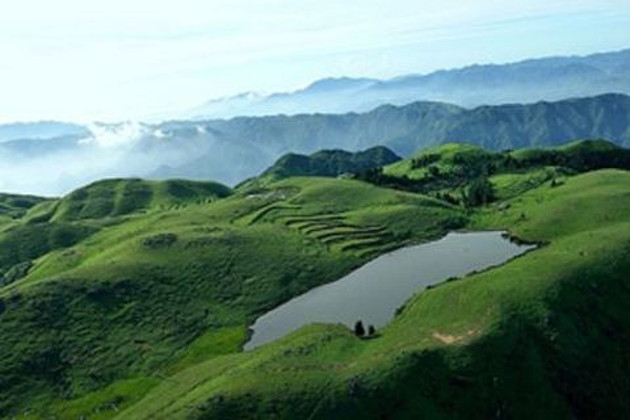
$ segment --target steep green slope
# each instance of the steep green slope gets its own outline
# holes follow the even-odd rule
[[[630,216],[626,210],[630,204],[630,172],[605,170],[572,177],[559,187],[544,185],[513,199],[508,210],[485,209],[476,214],[470,226],[478,229],[506,228],[523,239],[544,241],[547,245],[504,266],[418,293],[406,306],[405,310],[374,340],[359,340],[342,326],[309,326],[275,343],[248,353],[217,358],[183,371],[153,389],[142,401],[120,414],[118,418],[402,418],[490,418],[625,418],[630,412],[628,399],[630,366],[630,315],[625,307],[630,294]]]
[[[43,233],[37,229],[21,228],[12,229],[21,224],[20,219],[34,209],[47,206],[55,201],[40,197],[9,194],[0,194],[0,287],[16,280],[23,276],[31,264],[28,260],[30,255],[41,255],[43,249],[48,249],[47,242],[52,241],[58,241],[60,234],[59,230],[53,233],[50,229]],[[32,240],[37,243],[28,243]]]
[[[26,276],[0,289],[0,333],[4,339],[0,359],[0,409],[3,414],[22,412],[31,406],[46,416],[55,414],[51,400],[73,399],[123,378],[139,378],[133,387],[118,383],[112,386],[128,391],[121,400],[118,394],[105,401],[99,396],[86,412],[113,402],[121,407],[133,401],[132,396],[171,372],[216,353],[235,352],[245,339],[245,327],[259,314],[319,284],[335,280],[372,256],[409,242],[435,237],[466,223],[461,211],[434,199],[380,188],[355,181],[318,178],[291,178],[260,192],[238,194],[215,202],[195,201],[185,207],[156,209],[130,217],[95,219],[110,222],[73,246],[56,249],[36,259]],[[52,218],[83,218],[90,204],[87,198],[81,211],[57,211]]]

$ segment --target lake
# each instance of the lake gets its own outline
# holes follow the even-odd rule
[[[392,320],[396,312],[414,293],[453,277],[460,277],[472,272],[499,265],[534,248],[536,246],[519,244],[509,239],[505,232],[497,231],[480,232],[453,232],[436,241],[403,248],[381,256],[367,263],[339,280],[313,289],[289,301],[258,318],[252,327],[253,335],[243,348],[249,350],[282,337],[305,325],[313,323],[342,323],[352,328],[356,321],[361,320],[366,327],[371,324],[378,329]]]

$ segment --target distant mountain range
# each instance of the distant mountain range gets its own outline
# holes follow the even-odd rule
[[[317,81],[304,89],[293,92],[264,95],[250,92],[231,97],[212,100],[201,106],[174,116],[183,119],[229,118],[237,116],[263,116],[280,114],[365,112],[384,104],[403,105],[418,101],[434,101],[450,103],[465,107],[511,103],[529,103],[543,100],[554,101],[575,97],[583,97],[615,92],[630,94],[630,48],[622,51],[580,56],[554,57],[528,60],[507,64],[475,65],[453,70],[443,70],[424,75],[407,75],[388,80],[360,78],[330,78]]]
[[[0,124],[0,143],[18,139],[48,139],[57,137],[79,135],[85,136],[89,133],[84,126],[78,124],[52,121],[42,121],[38,122],[31,122],[4,124]]]
[[[469,142],[493,150],[512,149],[531,146],[551,146],[586,138],[605,138],[625,147],[630,146],[630,97],[618,94],[608,94],[594,97],[523,105],[483,106],[471,109],[443,103],[419,102],[401,107],[386,105],[366,113],[325,114],[261,117],[241,117],[229,120],[186,121],[170,122],[154,125],[132,123],[94,126],[86,136],[73,135],[47,140],[17,140],[0,143],[0,191],[53,194],[62,193],[94,180],[107,177],[130,177],[208,179],[234,184],[261,173],[283,155],[289,153],[308,154],[325,149],[343,149],[353,152],[380,145],[387,147],[400,156],[406,157],[417,150],[449,142]]]
[[[194,160],[179,167],[163,168],[152,175],[160,178],[173,177],[194,177],[214,179],[232,183],[261,172],[281,155],[288,152],[311,153],[321,149],[340,148],[355,151],[378,145],[386,146],[401,156],[407,156],[420,149],[449,142],[469,142],[494,150],[511,149],[532,146],[551,146],[582,138],[605,138],[625,146],[630,145],[630,96],[609,94],[596,97],[521,105],[483,106],[469,110],[449,104],[420,102],[400,107],[386,105],[364,114],[278,116],[197,122],[176,122],[159,125],[159,131],[164,137],[180,143],[212,144],[206,153],[202,153],[203,147],[198,147]]]

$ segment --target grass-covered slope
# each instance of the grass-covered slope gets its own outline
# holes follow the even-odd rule
[[[14,219],[24,216],[28,210],[35,206],[48,200],[44,198],[34,196],[30,196],[10,194],[0,194],[0,227]]]
[[[32,266],[32,260],[52,251],[69,247],[103,228],[121,222],[123,216],[175,208],[196,203],[206,203],[230,195],[232,190],[218,183],[183,181],[177,180],[156,182],[129,179],[125,180],[108,180],[95,183],[80,189],[61,199],[48,199],[26,196],[0,196],[0,206],[2,213],[0,217],[0,284],[12,282],[23,276]]]
[[[452,418],[626,418],[630,412],[627,396],[630,386],[630,313],[626,310],[630,292],[630,213],[630,173],[617,170],[604,170],[571,177],[562,186],[543,185],[511,200],[509,210],[484,209],[473,216],[471,228],[506,228],[521,238],[543,242],[547,245],[506,265],[417,294],[396,319],[373,340],[359,340],[343,327],[322,325],[305,328],[277,342],[248,353],[221,357],[186,369],[153,389],[143,400],[120,414],[118,418]]]
[[[480,174],[491,175],[508,172],[526,172],[532,169],[548,166],[561,167],[577,172],[608,168],[616,168],[627,169],[630,165],[630,151],[605,140],[580,140],[559,147],[539,148],[530,148],[492,152],[471,144],[452,143],[424,150],[412,157],[384,167],[384,174],[418,180],[432,177],[436,179],[455,177],[464,178]]]
[[[193,200],[186,206],[157,208],[145,213],[114,217],[110,211],[104,219],[84,219],[85,210],[62,211],[64,201],[86,203],[81,209],[90,208],[90,197],[101,197],[107,194],[80,194],[84,201],[74,199],[76,192],[62,199],[51,220],[70,220],[63,223],[98,225],[91,235],[69,246],[48,250],[33,260],[25,276],[0,289],[0,333],[4,339],[0,357],[0,414],[24,413],[30,407],[44,416],[71,416],[73,403],[62,404],[63,399],[79,401],[79,415],[93,415],[105,406],[120,409],[169,374],[218,353],[236,352],[245,339],[246,326],[261,313],[316,285],[335,280],[372,256],[408,242],[436,237],[465,223],[461,210],[431,198],[380,188],[356,181],[319,178],[291,178],[256,192],[239,193],[219,201]],[[95,390],[98,396],[80,399]],[[111,383],[116,392],[102,389]]]
[[[589,171],[606,168],[630,169],[630,151],[605,140],[582,140],[554,148],[532,148],[492,152],[471,144],[448,144],[422,151],[412,157],[381,168],[358,173],[356,177],[376,184],[401,189],[433,194],[453,202],[464,202],[465,189],[476,179],[489,178],[499,190],[499,199],[509,198],[541,185],[547,181],[560,182],[563,177]]]
[[[157,181],[146,181],[138,179],[114,179],[97,182],[75,191],[60,201],[51,219],[58,220],[100,219],[107,217],[117,216],[154,209],[165,209],[192,202],[208,202],[231,195],[230,189],[218,183],[179,180]]]
[[[255,189],[243,188],[220,200],[216,184],[194,184],[197,192],[186,196],[160,195],[166,186],[129,180],[139,189],[152,185],[151,202],[142,194],[131,194],[131,207],[123,206],[127,181],[120,181],[74,196],[36,205],[0,232],[4,245],[51,243],[20,234],[21,229],[71,228],[73,241],[39,250],[26,260],[31,265],[9,269],[20,274],[0,290],[0,417],[39,418],[394,418],[627,418],[630,412],[626,396],[630,391],[630,316],[625,306],[630,294],[627,273],[630,269],[630,173],[619,169],[592,170],[607,164],[600,156],[623,156],[626,151],[600,142],[581,142],[562,149],[507,153],[512,160],[533,159],[530,163],[487,174],[498,202],[466,208],[438,198],[347,179],[292,177]],[[430,239],[456,228],[507,229],[520,238],[545,245],[503,266],[417,293],[394,321],[371,340],[359,340],[343,326],[313,325],[251,352],[241,353],[248,326],[258,315],[315,286],[335,280],[372,257],[406,244]],[[509,158],[468,146],[451,145],[441,149],[440,156],[403,170],[425,170],[424,165],[439,165],[428,193],[443,192],[455,179],[463,189],[482,171]],[[388,175],[413,180],[411,173]]]

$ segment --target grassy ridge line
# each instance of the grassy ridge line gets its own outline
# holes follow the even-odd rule
[[[59,205],[51,219],[53,221],[65,220],[98,219],[106,217],[114,217],[142,211],[157,209],[162,210],[176,207],[183,204],[200,203],[205,203],[215,199],[229,196],[232,192],[229,188],[217,183],[178,180],[160,181],[148,181],[136,179],[115,179],[97,182],[75,191],[60,201]]]
[[[471,228],[505,228],[522,238],[549,241],[549,245],[500,267],[421,293],[412,298],[401,315],[374,340],[359,341],[345,329],[332,326],[310,326],[254,352],[216,359],[211,364],[199,365],[174,376],[178,386],[163,383],[117,418],[259,418],[324,417],[367,418],[410,415],[431,418],[467,417],[484,419],[497,413],[511,417],[591,417],[604,414],[620,418],[630,410],[623,394],[628,388],[628,349],[630,320],[624,309],[630,290],[625,274],[630,268],[630,216],[626,210],[630,204],[630,174],[624,171],[606,170],[570,178],[561,187],[542,186],[512,200],[509,210],[486,209],[475,216]],[[569,379],[580,372],[580,380]],[[612,359],[615,366],[605,366]]]

